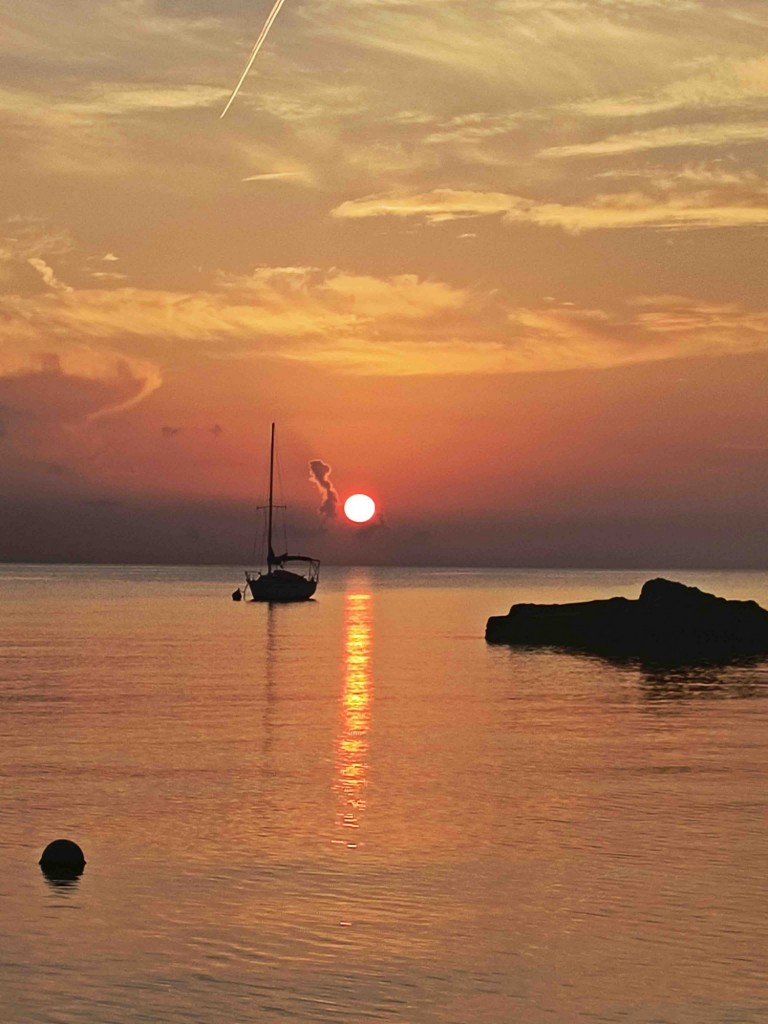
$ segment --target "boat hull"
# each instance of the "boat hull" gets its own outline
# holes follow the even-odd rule
[[[309,580],[292,573],[272,573],[247,578],[247,584],[252,600],[263,602],[276,602],[283,603],[309,600],[314,595],[317,585],[317,580]]]

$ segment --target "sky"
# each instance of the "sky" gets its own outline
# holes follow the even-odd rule
[[[548,566],[768,566],[768,309],[765,290],[768,218],[768,5],[755,0],[286,0],[242,89],[224,118],[220,116],[271,7],[271,0],[0,0],[0,559],[7,561],[232,562],[248,560],[265,492],[269,424],[277,422],[281,498],[287,503],[292,548],[338,563]],[[365,529],[324,514],[307,466],[312,459],[327,463],[340,498],[360,490],[375,497],[381,514]]]

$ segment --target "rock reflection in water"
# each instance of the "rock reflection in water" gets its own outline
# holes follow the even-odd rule
[[[734,661],[729,664],[715,664],[666,666],[662,665],[641,665],[640,686],[644,699],[652,703],[660,703],[705,698],[731,699],[736,698],[757,698],[768,695],[768,663],[763,659]]]

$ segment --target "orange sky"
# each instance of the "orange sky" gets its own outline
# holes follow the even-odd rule
[[[768,194],[766,5],[753,0],[288,0],[228,116],[218,118],[272,4],[226,0],[105,0],[0,2],[0,104],[4,142],[0,156],[0,559],[238,561],[250,552],[254,504],[263,498],[269,422],[277,420],[284,488],[297,543],[329,561],[605,565],[766,565],[768,312],[764,286]],[[375,495],[386,518],[376,531],[321,523],[306,463],[316,457],[330,464],[341,498],[358,489]]]

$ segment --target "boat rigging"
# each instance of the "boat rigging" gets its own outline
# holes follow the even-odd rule
[[[268,505],[259,507],[267,511],[267,538],[266,571],[245,570],[246,585],[232,594],[233,600],[240,600],[249,592],[253,601],[268,602],[294,602],[308,600],[315,594],[319,578],[320,561],[309,556],[284,553],[276,556],[273,547],[273,514],[275,508],[285,508],[274,504],[275,424],[271,423],[270,443],[269,494]],[[290,563],[291,569],[284,568]]]

